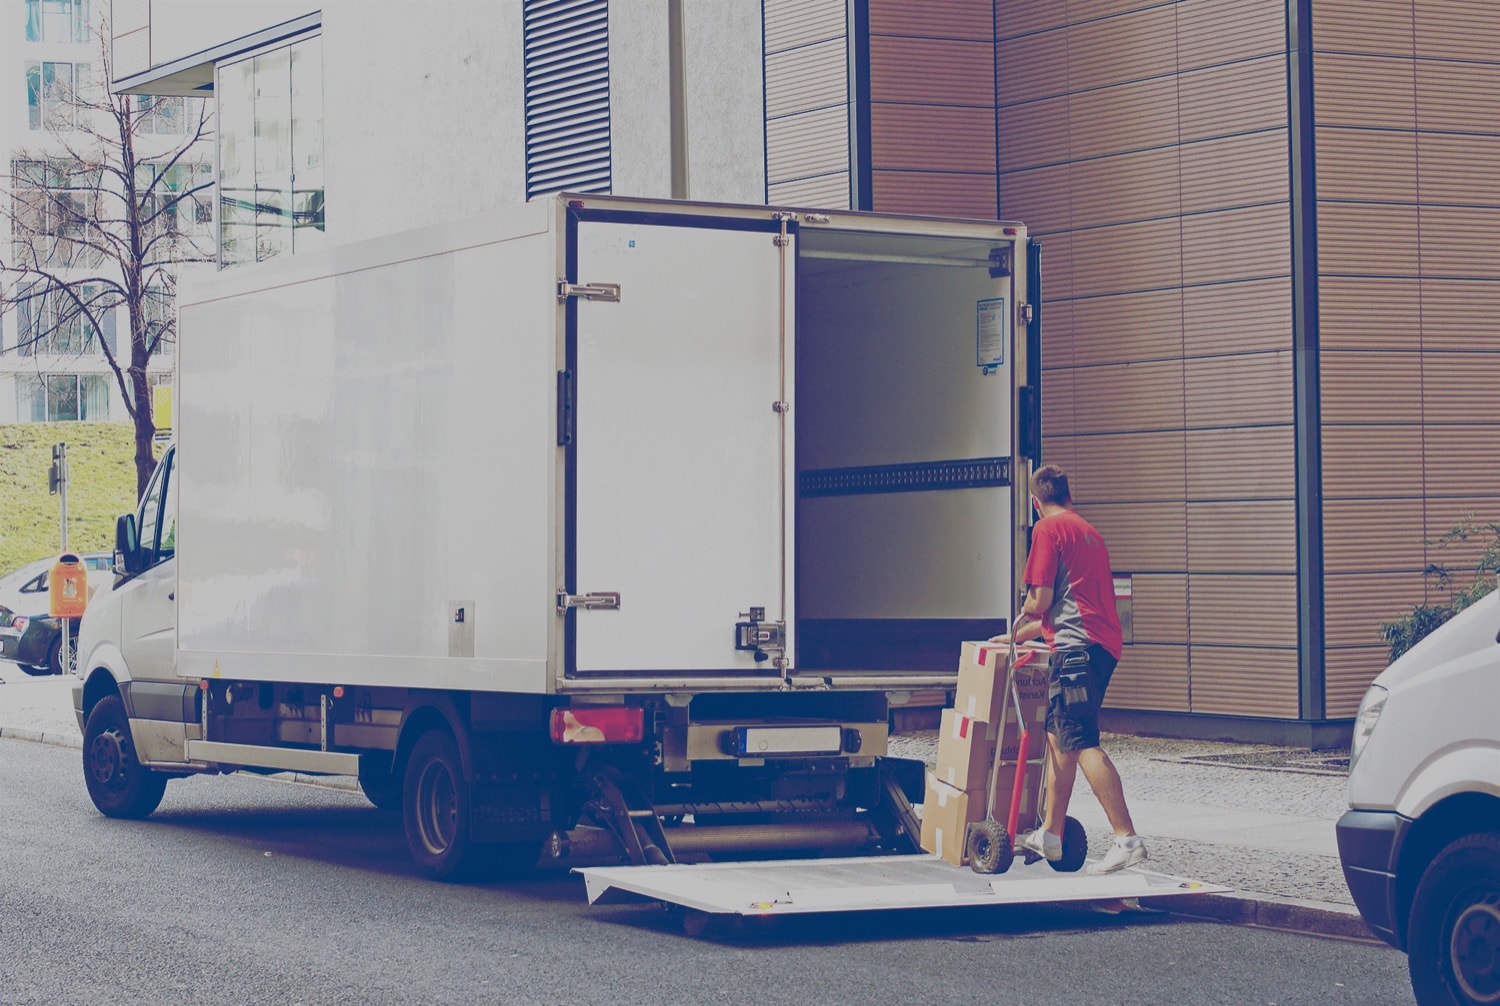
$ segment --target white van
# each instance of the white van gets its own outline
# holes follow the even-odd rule
[[[1338,844],[1346,880],[1361,914],[1374,932],[1408,954],[1413,989],[1420,1004],[1491,1004],[1500,1002],[1500,634],[1500,593],[1491,593],[1412,648],[1377,678],[1361,703],[1352,739],[1349,808],[1338,823]]]

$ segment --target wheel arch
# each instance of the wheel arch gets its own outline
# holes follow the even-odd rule
[[[474,772],[467,709],[461,699],[448,693],[415,693],[409,699],[403,714],[396,747],[393,756],[392,771],[398,779],[404,777],[406,764],[412,749],[423,734],[435,728],[445,728],[456,738],[464,779],[472,779]]]
[[[1415,821],[1402,841],[1396,864],[1396,898],[1394,923],[1402,949],[1407,946],[1410,915],[1417,886],[1427,866],[1444,847],[1465,835],[1488,832],[1500,835],[1500,799],[1487,793],[1467,792],[1452,795],[1438,802]]]
[[[119,695],[126,704],[127,717],[130,712],[126,689],[122,688],[114,673],[106,667],[94,667],[85,678],[81,694],[81,720],[86,723],[90,714],[99,701],[111,695]]]

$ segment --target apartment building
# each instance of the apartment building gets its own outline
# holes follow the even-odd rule
[[[30,264],[41,272],[8,272],[1,281],[15,301],[0,315],[0,422],[83,421],[128,421],[129,415],[104,347],[129,365],[129,320],[123,307],[97,307],[95,322],[81,316],[41,273],[73,285],[84,301],[105,295],[103,286],[88,279],[120,279],[119,269],[97,251],[86,233],[99,215],[101,187],[115,186],[91,149],[90,129],[108,128],[99,115],[91,115],[79,105],[101,101],[106,93],[103,55],[109,39],[108,0],[0,0],[0,73],[9,84],[0,95],[0,149],[6,158],[0,170],[0,197],[11,212],[0,216],[0,259],[13,269]],[[163,171],[162,189],[177,192],[210,183],[213,170],[206,149],[175,164],[153,165],[150,160],[183,144],[195,125],[201,99],[138,97],[135,150],[143,160],[139,172]],[[213,206],[205,194],[166,211],[156,224],[208,239]],[[148,333],[170,325],[172,307],[170,291],[154,286],[146,294]],[[170,384],[173,354],[169,338],[147,365],[151,385]]]
[[[1478,0],[763,0],[759,2],[571,0],[215,5],[213,18],[185,0],[116,0],[115,87],[145,94],[213,94],[221,114],[219,242],[221,265],[399,230],[566,189],[1024,220],[1043,241],[1043,453],[1069,468],[1081,506],[1109,537],[1117,570],[1131,583],[1132,639],[1109,696],[1114,725],[1172,733],[1305,743],[1338,740],[1385,655],[1379,625],[1427,595],[1426,565],[1465,557],[1427,545],[1466,513],[1500,516],[1499,342],[1485,324],[1500,295],[1500,259],[1487,237],[1500,210],[1500,12]]]

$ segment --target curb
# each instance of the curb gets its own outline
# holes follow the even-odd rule
[[[1351,905],[1295,899],[1254,892],[1231,892],[1220,894],[1204,894],[1188,898],[1176,897],[1142,898],[1141,905],[1186,917],[1385,945],[1366,925],[1356,908]]]
[[[25,741],[81,750],[82,746],[82,737],[75,734],[69,733],[45,732],[9,727],[0,727],[0,738],[21,741]]]

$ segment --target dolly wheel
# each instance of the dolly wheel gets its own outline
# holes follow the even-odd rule
[[[974,872],[984,874],[1004,873],[1010,866],[1013,856],[1011,839],[1004,825],[992,820],[985,820],[973,826],[968,837],[967,850],[971,868]]]
[[[1054,871],[1068,873],[1077,872],[1086,863],[1088,848],[1088,837],[1085,827],[1076,819],[1068,815],[1065,819],[1064,832],[1062,838],[1062,855],[1060,859],[1048,862]]]

